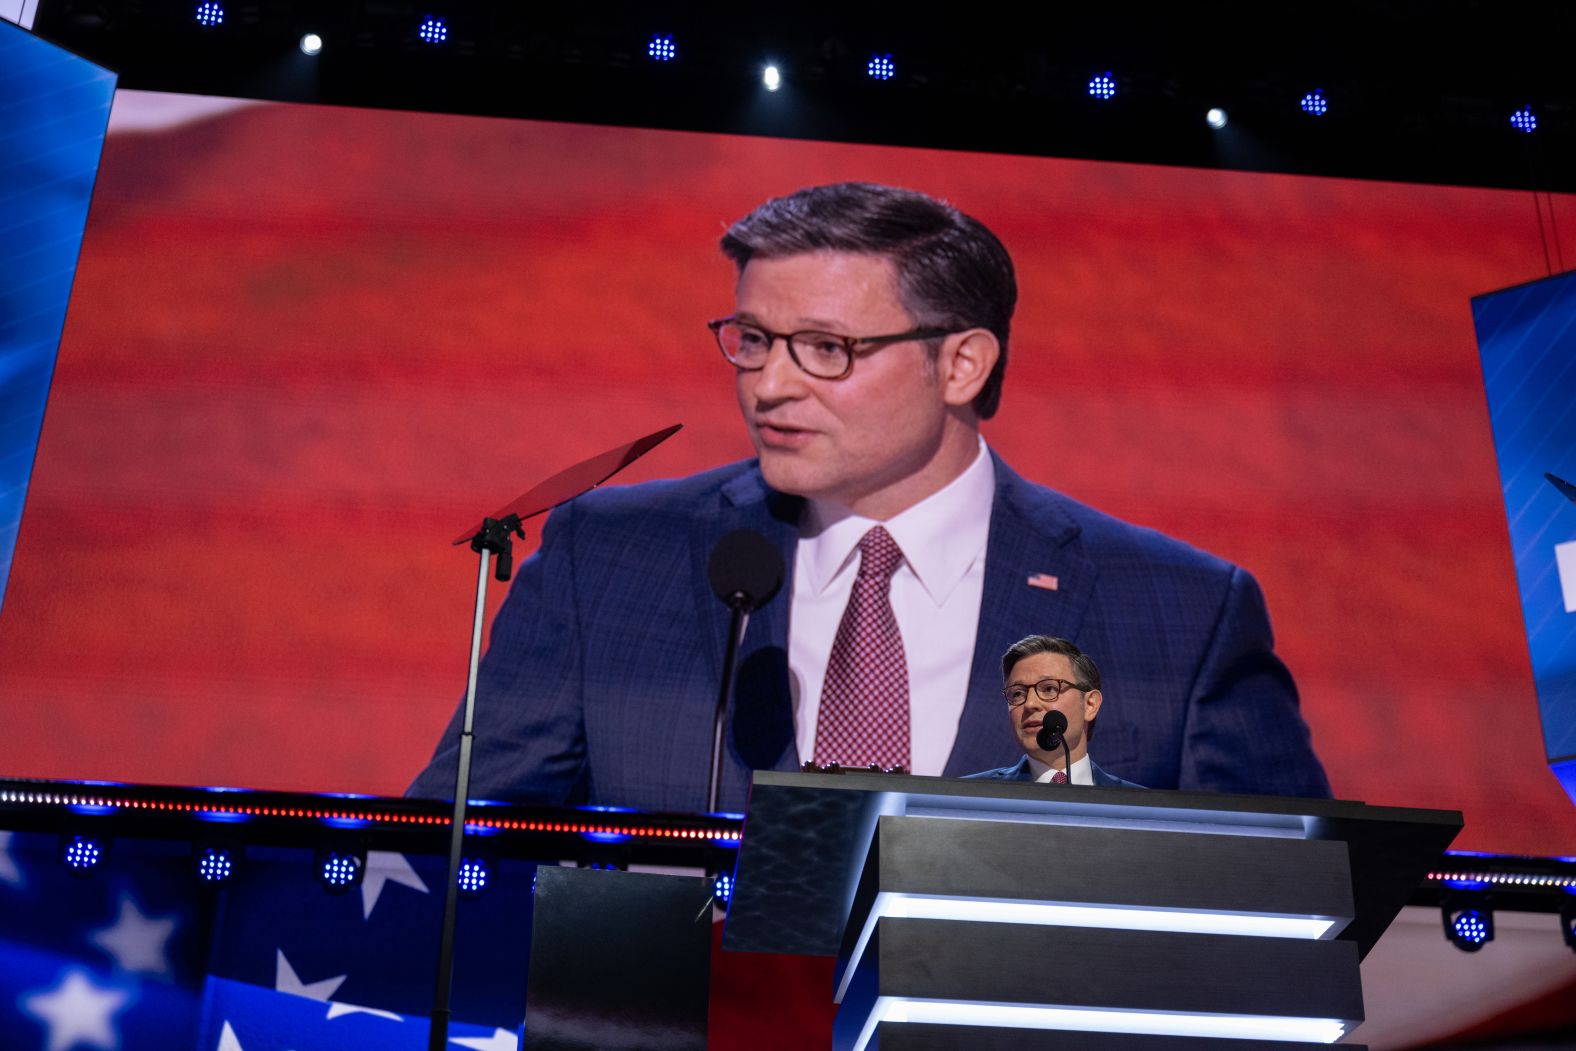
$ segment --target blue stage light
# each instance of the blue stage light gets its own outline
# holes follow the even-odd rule
[[[63,846],[62,859],[73,873],[85,875],[93,870],[103,861],[104,850],[94,838],[79,834],[70,837]]]
[[[1218,130],[1222,129],[1229,123],[1229,116],[1223,108],[1215,107],[1208,110],[1206,114],[1206,122],[1212,128]]]
[[[196,5],[195,18],[198,24],[207,27],[215,27],[223,24],[225,16],[223,5],[216,2],[204,2]]]
[[[782,75],[780,69],[774,64],[765,66],[762,72],[762,82],[766,90],[773,92],[778,91],[782,85]]]
[[[734,885],[733,875],[726,873],[722,873],[715,878],[713,892],[714,901],[725,910],[729,906]]]
[[[418,37],[424,42],[430,44],[441,44],[446,42],[448,37],[448,29],[444,20],[434,17],[427,17],[418,29]]]
[[[647,46],[647,56],[653,60],[663,62],[672,61],[676,58],[676,45],[672,35],[656,34],[651,37]]]
[[[1117,83],[1111,71],[1094,76],[1088,83],[1088,94],[1092,97],[1102,101],[1107,101],[1113,98],[1117,91]]]
[[[320,856],[318,870],[319,879],[328,890],[335,892],[344,891],[359,881],[363,867],[363,861],[359,856],[345,851],[331,851]]]
[[[480,893],[487,885],[489,874],[488,868],[484,860],[477,858],[467,858],[462,860],[457,878],[461,892],[472,895]]]
[[[1512,113],[1509,119],[1511,124],[1516,130],[1529,134],[1536,130],[1538,125],[1537,119],[1530,106],[1524,106]]]
[[[1325,115],[1328,110],[1328,102],[1321,90],[1315,90],[1304,95],[1300,101],[1300,109],[1306,114],[1317,117]]]
[[[230,851],[226,848],[210,846],[202,850],[197,859],[197,869],[200,880],[207,884],[217,884],[228,880],[234,872],[234,860]]]
[[[890,53],[883,53],[872,56],[867,64],[867,73],[871,78],[884,81],[894,79],[896,69],[893,57]]]
[[[1494,938],[1493,914],[1488,908],[1471,905],[1458,905],[1454,907],[1447,905],[1442,912],[1447,939],[1459,949],[1468,952],[1476,952]]]

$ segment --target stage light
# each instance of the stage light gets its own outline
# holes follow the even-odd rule
[[[322,37],[316,33],[308,32],[300,38],[299,47],[302,53],[310,57],[314,57],[321,53],[324,42]]]
[[[647,46],[647,56],[654,61],[666,62],[676,59],[676,46],[673,36],[664,34],[656,34],[651,37]]]
[[[93,837],[81,834],[74,834],[62,840],[61,859],[71,873],[78,876],[87,876],[103,862],[105,855],[105,849],[98,840]]]
[[[226,882],[233,876],[235,869],[235,856],[230,849],[218,846],[207,846],[199,851],[196,862],[198,878],[201,882],[208,885],[215,885]]]
[[[1328,102],[1321,90],[1315,90],[1304,95],[1300,101],[1300,109],[1306,114],[1317,117],[1325,115],[1328,110]]]
[[[767,65],[762,71],[762,82],[766,90],[774,92],[780,89],[782,82],[782,74],[776,65]]]
[[[725,911],[730,903],[735,880],[732,875],[727,873],[721,873],[714,879],[713,897],[716,904]]]
[[[867,75],[873,79],[885,81],[893,79],[895,75],[895,63],[890,52],[872,56],[867,64]]]
[[[1530,106],[1523,106],[1510,115],[1510,122],[1512,127],[1521,132],[1530,134],[1537,129],[1538,123],[1535,115]]]
[[[199,25],[206,27],[215,27],[223,24],[225,15],[222,4],[215,2],[204,2],[196,5],[195,14],[195,19]]]
[[[365,868],[364,855],[347,850],[337,849],[319,852],[316,865],[318,881],[331,893],[343,893],[361,881]]]
[[[446,42],[448,37],[448,30],[444,20],[434,17],[428,17],[422,23],[418,30],[418,38],[427,44],[441,44]]]
[[[1218,130],[1224,128],[1228,122],[1228,116],[1225,110],[1217,107],[1209,110],[1206,115],[1206,121],[1211,128]]]
[[[489,876],[488,866],[482,858],[464,858],[461,863],[457,878],[459,889],[464,894],[472,896],[479,894],[486,887]]]
[[[1447,939],[1458,948],[1466,952],[1476,952],[1495,937],[1492,911],[1485,906],[1446,903],[1442,908],[1442,919]]]
[[[1102,101],[1108,101],[1113,98],[1117,90],[1117,84],[1111,71],[1094,76],[1088,83],[1088,94],[1092,97]]]

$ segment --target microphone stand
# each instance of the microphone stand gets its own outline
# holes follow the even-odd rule
[[[713,742],[708,787],[707,813],[715,813],[718,808],[725,727],[734,669],[738,649],[748,624],[751,596],[737,590],[725,600],[731,612],[728,638],[724,658],[722,680],[714,713]]]
[[[452,816],[444,911],[441,932],[437,982],[429,1030],[428,1051],[445,1051],[450,1018],[454,945],[457,919],[458,879],[463,847],[466,808],[470,785],[474,714],[488,577],[496,555],[496,580],[507,582],[512,574],[512,534],[524,538],[522,523],[518,515],[510,514],[501,519],[486,518],[469,545],[480,555],[467,684],[459,742],[458,772]]]

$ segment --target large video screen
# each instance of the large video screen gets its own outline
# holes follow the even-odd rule
[[[1547,273],[1538,212],[1529,193],[277,104],[249,105],[122,93],[117,99],[0,625],[0,771],[31,776],[398,794],[424,765],[465,684],[475,562],[452,538],[560,467],[677,421],[686,429],[627,471],[620,483],[681,475],[751,456],[729,368],[704,325],[733,309],[734,266],[716,248],[725,226],[768,197],[847,178],[911,187],[948,200],[993,228],[1014,256],[1021,290],[1003,404],[983,436],[1020,474],[1111,514],[1174,535],[1255,574],[1337,797],[1465,811],[1461,848],[1545,854],[1576,852],[1576,812],[1546,765],[1468,300]],[[1554,218],[1576,230],[1573,201],[1555,198]]]

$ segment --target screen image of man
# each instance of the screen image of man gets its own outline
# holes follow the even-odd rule
[[[1289,673],[1274,653],[1263,595],[1246,571],[1163,535],[1116,520],[1020,477],[984,445],[978,429],[1000,403],[1017,290],[1012,261],[1002,243],[978,221],[919,192],[847,182],[769,200],[730,227],[721,244],[738,269],[735,312],[711,323],[757,457],[688,478],[599,490],[555,510],[496,618],[479,677],[474,797],[691,811],[705,806],[714,710],[730,615],[707,583],[708,554],[722,536],[741,527],[758,531],[784,555],[786,584],[751,617],[740,650],[719,800],[724,809],[741,810],[752,769],[794,770],[803,761],[901,765],[915,773],[956,776],[1012,763],[1024,752],[1002,717],[996,656],[1030,631],[1050,632],[1101,654],[1113,700],[1102,713],[1101,763],[1114,774],[1150,787],[1309,795],[1329,794]],[[458,712],[409,792],[440,799],[453,794]]]
[[[1099,670],[1093,660],[1067,639],[1035,635],[1016,642],[1003,657],[1003,693],[1012,727],[1025,753],[1016,764],[968,775],[972,779],[992,779],[1114,787],[1142,787],[1103,771],[1089,756],[1089,745],[1104,698]],[[1041,747],[1042,730],[1051,712],[1059,712],[1066,721],[1066,728],[1059,736],[1060,742],[1048,748]]]

